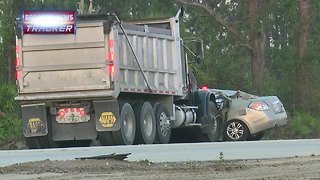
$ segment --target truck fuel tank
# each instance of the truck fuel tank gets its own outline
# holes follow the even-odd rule
[[[194,109],[195,109],[199,108],[195,106],[181,106],[175,105],[175,121],[173,121],[171,125],[173,129],[174,128],[178,128],[183,126],[187,126],[189,124],[195,123],[197,118],[197,117],[196,113]]]

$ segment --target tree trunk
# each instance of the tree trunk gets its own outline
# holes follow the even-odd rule
[[[84,14],[84,0],[80,0],[78,3],[78,14]]]
[[[309,12],[309,0],[299,0],[299,8],[300,16],[299,18],[301,26],[300,30],[299,39],[299,58],[304,58],[306,53],[305,52],[307,48],[307,43],[309,36],[310,17]]]
[[[89,7],[88,14],[93,14],[93,0],[89,0],[89,4],[90,2]]]
[[[266,55],[265,57],[266,45],[266,34],[263,32],[254,32],[251,36],[251,41],[250,43],[252,48],[251,57],[251,71],[252,77],[254,81],[254,84],[259,94],[261,94],[263,90],[264,79],[265,75]]]
[[[308,98],[310,89],[309,74],[309,67],[310,65],[306,56],[306,51],[308,47],[308,43],[310,24],[310,16],[309,9],[310,7],[309,0],[299,0],[299,16],[300,26],[298,40],[298,56],[296,66],[296,84],[297,82],[296,86],[297,94],[296,92],[297,101],[296,103],[298,108],[302,110],[307,111],[309,110],[309,104],[310,98]]]
[[[265,71],[266,59],[265,53],[266,51],[266,42],[267,38],[265,33],[261,27],[259,18],[258,18],[260,14],[262,5],[262,1],[258,0],[249,0],[248,3],[248,10],[250,31],[249,42],[251,49],[251,71],[252,77],[254,81],[254,84],[259,94],[260,93],[261,93],[263,89]]]

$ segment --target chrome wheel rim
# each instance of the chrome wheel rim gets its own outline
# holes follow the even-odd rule
[[[162,112],[160,115],[159,119],[160,121],[160,131],[163,136],[166,136],[168,134],[168,130],[167,123],[168,118],[165,112]]]
[[[244,128],[242,124],[239,122],[234,122],[230,123],[227,127],[227,133],[228,137],[229,137],[234,140],[238,140],[239,139],[243,136],[244,132]]]

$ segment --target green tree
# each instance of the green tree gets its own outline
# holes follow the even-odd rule
[[[19,12],[19,8],[21,5],[22,1],[20,0],[0,0],[0,73],[1,71],[0,79],[0,83],[2,83],[10,81],[15,79],[14,71],[15,65],[14,66],[15,52],[15,42],[14,23],[14,19],[18,16]]]
[[[267,27],[264,26],[264,14],[266,3],[267,2],[259,0],[237,1],[232,1],[234,0],[226,1],[221,0],[215,1],[208,1],[204,0],[200,1],[194,0],[176,0],[177,2],[202,8],[226,30],[223,34],[225,36],[233,36],[234,42],[233,44],[236,44],[244,50],[247,54],[250,59],[250,69],[252,79],[256,88],[255,89],[260,93],[262,93],[264,84],[263,82],[267,68],[266,70],[267,59],[266,54],[267,40],[268,38],[266,32]]]

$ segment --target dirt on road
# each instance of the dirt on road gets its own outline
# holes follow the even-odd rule
[[[130,162],[123,160],[104,159],[96,160],[89,159],[85,160],[53,161],[48,160],[35,162],[17,164],[5,167],[0,167],[0,179],[20,179],[24,180],[29,179],[115,179],[140,179],[144,180],[155,179],[188,179],[192,180],[197,179],[320,179],[320,156],[312,155],[306,157],[297,157],[276,159],[243,160],[225,161],[221,155],[220,160],[212,161],[169,163],[153,163],[148,161]],[[25,149],[27,148],[23,139],[17,138],[0,143],[0,149]]]
[[[52,161],[48,160],[35,162],[17,164],[0,168],[0,179],[141,179],[145,180],[154,179],[228,179],[320,179],[320,156],[312,156],[308,157],[297,157],[280,159],[250,160],[225,161],[222,159],[218,161],[194,162],[168,163],[154,163],[147,161],[132,162],[108,159],[98,160],[80,160],[58,161]]]

